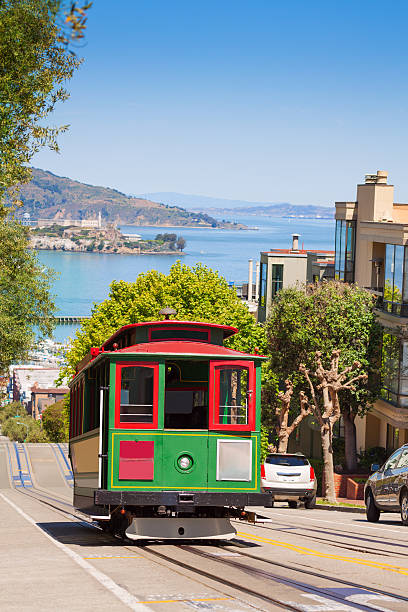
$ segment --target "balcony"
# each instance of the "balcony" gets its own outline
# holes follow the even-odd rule
[[[386,312],[395,316],[404,317],[408,317],[408,304],[387,300],[383,297],[384,289],[381,287],[363,287],[374,296],[375,300],[375,308],[384,312]]]

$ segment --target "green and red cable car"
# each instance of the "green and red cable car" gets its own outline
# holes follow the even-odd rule
[[[242,515],[245,507],[267,505],[270,496],[260,492],[260,424],[261,356],[242,353],[223,346],[224,340],[238,331],[233,327],[208,323],[171,320],[130,324],[121,328],[99,348],[95,348],[79,363],[71,385],[70,453],[74,475],[74,507],[99,521],[102,526],[131,539],[229,538],[236,534],[228,518]]]

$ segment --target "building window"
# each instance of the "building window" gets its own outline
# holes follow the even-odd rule
[[[259,302],[259,306],[264,308],[266,307],[267,285],[267,264],[265,263],[261,263],[260,268],[260,287]]]
[[[389,402],[402,407],[408,407],[408,341],[404,340],[397,336],[389,333],[384,333],[382,343],[382,383],[381,396]]]
[[[347,282],[354,282],[355,239],[355,221],[337,220],[336,222],[335,241],[335,279]]]
[[[276,295],[283,285],[283,268],[284,268],[283,264],[272,264],[272,291],[271,296],[273,300]]]
[[[407,316],[408,308],[408,285],[407,281],[408,255],[408,248],[398,245],[386,244],[383,301],[383,306],[385,311],[402,316]]]

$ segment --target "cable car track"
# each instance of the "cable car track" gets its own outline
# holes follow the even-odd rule
[[[228,565],[247,574],[275,581],[293,588],[297,591],[309,592],[353,607],[357,610],[372,611],[378,611],[378,607],[348,601],[324,589],[273,573],[248,566],[236,561],[197,549],[193,546],[188,544],[178,544],[174,546],[197,556],[205,557],[221,564]],[[284,609],[299,612],[303,612],[304,604],[295,605],[259,592],[202,569],[194,567],[183,561],[175,559],[171,556],[152,549],[153,544],[142,541],[140,547],[144,553],[163,560],[228,587]],[[367,592],[390,597],[398,601],[408,602],[408,597],[380,589],[376,587],[369,587],[347,580],[333,577],[305,568],[300,568],[245,552],[240,548],[237,552],[236,545],[220,541],[216,543],[217,547],[231,552],[231,549],[242,557],[254,560],[289,571],[311,576],[334,583],[360,589]],[[64,515],[69,516],[71,521],[84,528],[90,528],[102,531],[101,528],[87,518],[83,518],[61,507],[61,505],[70,506],[67,502],[52,496],[46,495],[41,491],[34,489],[27,490],[15,489],[20,493],[43,504]],[[133,540],[130,547],[128,540],[124,540],[118,537],[125,549],[133,551],[136,544]]]

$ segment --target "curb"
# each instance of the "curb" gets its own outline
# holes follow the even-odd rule
[[[315,509],[322,509],[334,511],[347,512],[365,514],[366,510],[365,511],[365,507],[360,508],[354,507],[339,506],[320,504],[316,504]]]

